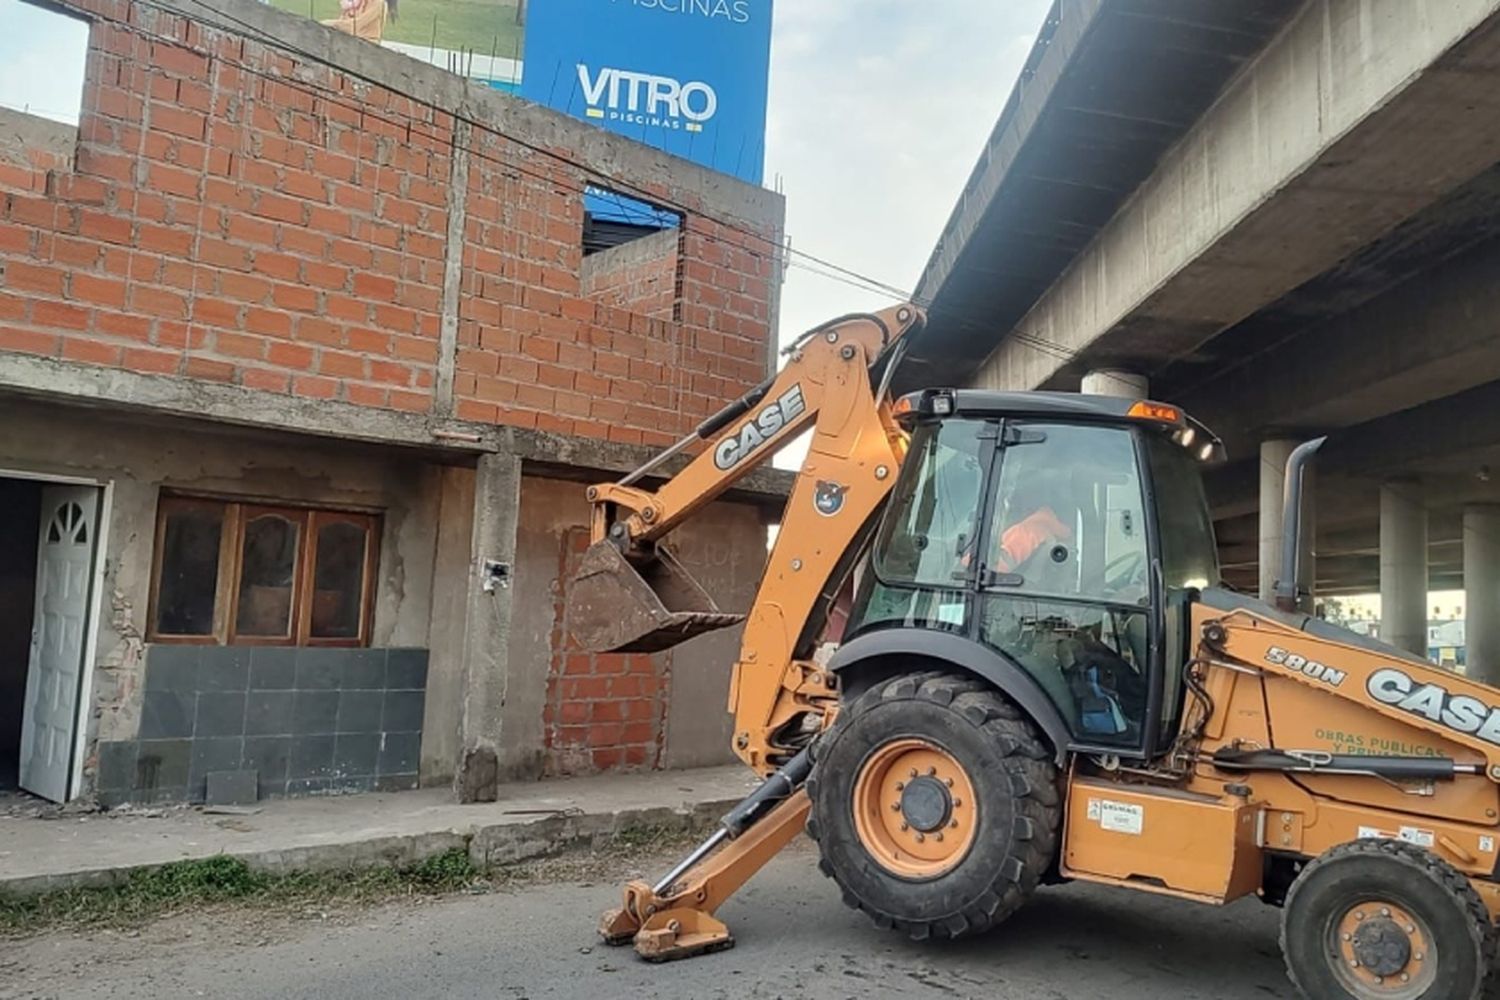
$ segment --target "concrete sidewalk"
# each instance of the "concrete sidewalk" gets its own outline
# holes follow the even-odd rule
[[[244,859],[254,869],[279,872],[409,863],[453,849],[466,847],[477,865],[505,863],[609,838],[629,829],[706,827],[753,788],[757,779],[741,765],[714,768],[568,779],[501,786],[500,802],[476,805],[456,805],[450,789],[267,801],[254,814],[215,814],[196,809],[173,810],[159,816],[90,814],[52,818],[0,818],[0,892],[23,895],[86,885],[107,885],[122,879],[133,869],[222,854]]]

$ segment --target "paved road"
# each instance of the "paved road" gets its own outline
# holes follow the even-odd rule
[[[555,884],[426,904],[404,903],[334,915],[332,919],[223,913],[167,920],[132,938],[116,934],[56,935],[0,946],[0,998],[90,998],[123,1000],[194,997],[312,1000],[404,1000],[422,997],[486,1000],[607,1000],[632,996],[682,998],[992,998],[1002,1000],[1252,1000],[1291,996],[1276,946],[1276,912],[1250,899],[1223,910],[1081,885],[1047,889],[1013,921],[989,936],[953,945],[915,944],[874,928],[840,903],[832,884],[817,874],[811,849],[802,847],[777,860],[722,912],[739,936],[737,949],[663,967],[640,964],[631,952],[600,947],[592,938],[592,919],[617,895],[611,884]]]

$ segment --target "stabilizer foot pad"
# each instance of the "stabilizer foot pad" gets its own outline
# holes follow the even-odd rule
[[[732,949],[735,944],[733,937],[720,940],[704,942],[694,945],[680,945],[665,953],[651,954],[639,954],[643,960],[653,964],[661,964]]]

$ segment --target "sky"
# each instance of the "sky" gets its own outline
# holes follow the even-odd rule
[[[779,0],[775,9],[766,168],[768,183],[779,181],[787,199],[787,229],[793,247],[898,288],[912,290],[1023,65],[1051,0],[948,0],[940,4],[892,0]],[[783,288],[780,334],[783,342],[837,314],[891,305],[891,300],[791,266]]]
[[[70,124],[76,124],[81,99],[87,31],[85,22],[15,0],[0,0],[0,105],[50,118]]]

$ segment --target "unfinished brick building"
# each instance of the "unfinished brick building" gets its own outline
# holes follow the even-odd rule
[[[773,359],[780,197],[248,0],[221,0],[217,12],[191,0],[67,0],[66,8],[89,24],[85,86],[77,129],[7,111],[0,120],[0,503],[10,515],[0,536],[0,706],[0,779],[57,800],[93,795],[102,801],[202,799],[210,776],[254,777],[263,796],[448,783],[477,749],[496,752],[501,780],[620,767],[684,766],[726,759],[729,632],[656,657],[589,657],[569,649],[560,617],[562,587],[587,523],[580,483],[631,467],[765,375]],[[682,532],[683,555],[727,607],[747,605],[762,564],[775,483],[763,477]],[[677,228],[586,256],[584,190],[608,187],[677,213]]]

